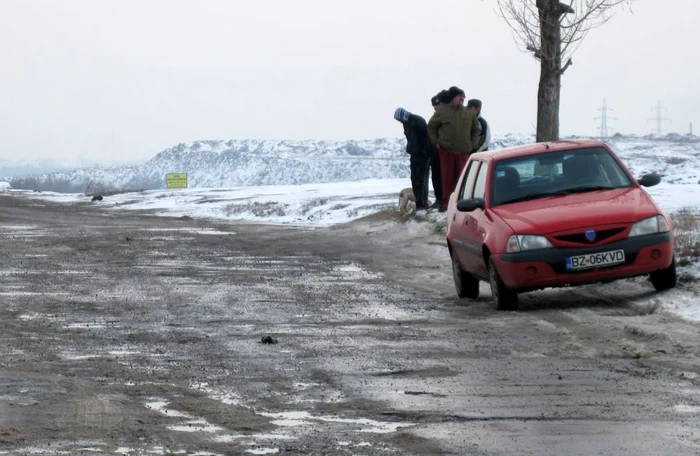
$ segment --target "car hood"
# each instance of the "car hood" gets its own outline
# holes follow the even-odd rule
[[[632,223],[659,214],[659,210],[649,195],[642,189],[635,187],[551,197],[503,205],[490,209],[501,218],[518,234],[546,234],[557,231],[619,223]]]

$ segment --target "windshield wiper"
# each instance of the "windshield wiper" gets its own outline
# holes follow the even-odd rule
[[[507,204],[532,200],[537,199],[579,193],[614,189],[618,187],[600,185],[595,186],[584,186],[558,190],[557,191],[537,193],[523,196],[512,199],[499,203],[500,204]]]
[[[498,204],[507,204],[538,199],[549,197],[566,195],[569,191],[560,191],[537,193],[523,196],[512,199],[510,199]]]
[[[562,191],[568,193],[566,194],[579,193],[596,191],[605,190],[609,190],[617,188],[617,187],[606,185],[598,185],[594,186],[586,186],[576,187],[568,189]]]

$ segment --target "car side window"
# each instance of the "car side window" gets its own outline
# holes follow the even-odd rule
[[[471,192],[478,170],[480,161],[474,160],[469,163],[465,178],[462,187],[460,190],[458,201],[459,200],[471,198]]]
[[[486,163],[484,163],[480,166],[479,171],[474,188],[473,198],[480,198],[485,199],[486,178],[487,176],[488,167]]]

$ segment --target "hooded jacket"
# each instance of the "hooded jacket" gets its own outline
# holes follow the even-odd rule
[[[475,152],[487,151],[490,143],[491,135],[490,127],[487,122],[482,116],[477,117],[481,127],[479,142],[475,146]]]
[[[470,110],[465,108],[463,105],[448,104],[443,106],[437,111],[433,115],[428,123],[428,131],[431,143],[437,146],[441,146],[451,152],[460,155],[472,153],[479,142],[481,127],[476,115]]]
[[[415,114],[410,114],[408,120],[403,123],[404,131],[407,141],[406,152],[413,156],[429,156],[435,147],[431,143],[428,133],[427,124],[424,118]]]

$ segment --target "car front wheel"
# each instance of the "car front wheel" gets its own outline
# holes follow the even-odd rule
[[[475,278],[470,274],[462,269],[455,253],[451,251],[452,267],[454,282],[457,294],[459,298],[465,298],[476,299],[479,295],[479,280]]]
[[[675,256],[673,257],[671,265],[667,268],[652,272],[650,275],[650,279],[652,284],[657,291],[661,291],[673,288],[675,287],[677,282],[676,269],[676,265]]]
[[[497,270],[493,259],[489,258],[489,280],[492,294],[492,298],[497,310],[502,311],[518,311],[518,296],[516,292],[506,287],[503,282]]]

